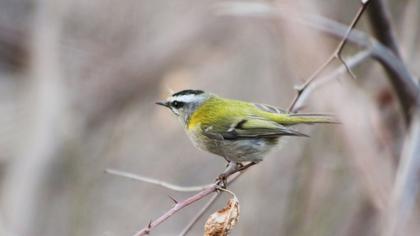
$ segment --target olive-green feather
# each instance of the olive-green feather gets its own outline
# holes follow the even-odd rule
[[[213,96],[198,108],[190,118],[187,125],[187,129],[192,129],[199,125],[203,129],[208,129],[211,125],[211,132],[221,134],[230,132],[235,129],[236,134],[240,136],[254,135],[304,135],[284,126],[306,123],[304,124],[319,123],[337,123],[332,117],[326,115],[310,114],[288,114],[281,110],[267,105],[250,103],[236,100],[226,99],[217,96]],[[234,127],[240,123],[241,127]]]

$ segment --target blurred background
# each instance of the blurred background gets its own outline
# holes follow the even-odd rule
[[[180,200],[190,195],[107,174],[103,170],[110,168],[159,179],[183,186],[209,184],[225,168],[223,159],[195,149],[185,135],[182,127],[169,111],[153,104],[176,91],[189,88],[207,90],[226,97],[269,104],[287,108],[295,93],[294,86],[300,84],[326,60],[339,42],[337,38],[298,22],[297,18],[312,15],[320,15],[345,25],[349,24],[359,8],[359,1],[318,0],[278,1],[244,1],[232,8],[231,1],[189,0],[130,0],[126,1],[104,0],[58,0],[54,1],[0,0],[0,235],[104,235],[131,235],[174,205],[168,195]],[[353,70],[357,81],[344,74],[312,93],[305,104],[304,112],[324,112],[336,114],[343,124],[300,127],[300,131],[310,134],[310,138],[285,138],[280,148],[270,153],[263,162],[251,168],[229,188],[236,193],[241,205],[240,220],[231,235],[385,235],[397,220],[391,206],[395,179],[408,131],[393,87],[380,64],[368,58]],[[402,61],[415,76],[420,73],[419,22],[420,3],[416,0],[385,1]],[[202,200],[186,208],[152,231],[153,235],[178,235],[206,201]],[[419,235],[418,198],[407,221],[395,235]],[[228,196],[222,196],[193,228],[189,235],[202,235],[205,220],[211,213],[225,205]],[[374,37],[375,26],[370,19],[372,13],[367,11],[356,28]],[[348,43],[343,53],[343,59],[350,59],[362,49]],[[260,11],[262,6],[269,6],[282,13],[275,17]],[[341,64],[335,61],[327,71],[337,69]]]

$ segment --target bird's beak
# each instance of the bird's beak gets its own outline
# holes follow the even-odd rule
[[[159,105],[169,108],[170,106],[169,107],[169,102],[165,102],[167,101],[163,102],[156,102],[157,105]]]

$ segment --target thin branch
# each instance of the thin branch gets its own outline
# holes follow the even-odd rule
[[[351,32],[354,28],[360,19],[363,14],[363,13],[367,8],[367,7],[370,2],[371,1],[361,1],[361,5],[359,9],[348,28],[342,40],[339,44],[337,48],[335,53],[338,55],[341,54],[342,51],[344,47],[348,40],[349,36]]]
[[[193,226],[205,212],[214,202],[218,197],[218,195],[216,195],[211,199],[206,203],[206,204],[199,212],[190,222],[184,229],[180,235],[185,235]],[[236,169],[232,169],[231,172],[229,172],[223,173],[227,176],[230,176],[238,172],[241,173],[242,173],[254,165],[258,163],[255,162],[251,162],[241,167]],[[234,195],[232,192],[226,189],[222,189],[224,190]],[[221,189],[219,186],[217,187],[220,189]],[[240,175],[236,176],[239,177],[239,176]]]
[[[203,215],[213,204],[216,201],[220,194],[220,192],[216,192],[212,197],[200,210],[188,224],[182,231],[179,235],[180,236],[185,236],[192,228]]]
[[[359,9],[357,13],[346,32],[342,40],[338,46],[336,51],[335,54],[337,59],[343,64],[350,76],[354,79],[356,79],[355,75],[351,70],[342,57],[342,52],[346,43],[347,43],[349,35],[356,25],[358,21],[359,21],[369,2],[369,0],[365,0],[367,1],[361,1],[362,6]]]
[[[200,192],[184,200],[180,201],[176,204],[170,209],[158,218],[150,223],[145,227],[134,234],[133,236],[141,236],[149,234],[151,230],[159,225],[169,218],[177,212],[193,203],[198,201],[202,199],[212,193],[218,190],[219,186],[217,182],[207,187]],[[243,172],[239,172],[235,174],[234,174],[228,182],[228,185],[237,179]]]
[[[213,185],[213,184],[204,185],[200,186],[181,186],[170,183],[161,180],[153,179],[155,178],[146,177],[126,172],[112,169],[106,169],[105,172],[110,174],[135,180],[155,185],[179,192],[195,192],[202,191],[207,188]]]
[[[298,111],[296,108],[296,104],[300,98],[304,90],[306,90],[311,83],[317,78],[334,59],[338,59],[345,67],[348,72],[353,79],[355,79],[355,75],[346,64],[344,60],[342,59],[341,54],[351,32],[354,28],[360,19],[363,13],[366,9],[370,1],[362,1],[359,9],[348,28],[345,34],[335,50],[325,62],[305,81],[303,85],[296,87],[296,94],[291,103],[287,111],[294,113]]]
[[[296,112],[299,110],[295,109],[295,107],[297,102],[301,95],[306,89],[317,77],[333,60],[335,58],[335,54],[332,54],[311,76],[306,80],[304,84],[295,87],[296,92],[295,96],[292,101],[288,109],[289,112]]]
[[[344,60],[340,54],[339,54],[338,58],[337,56],[338,59],[345,68],[347,72],[352,78],[352,79],[356,79],[356,75],[353,73],[351,69],[348,65]]]
[[[133,236],[140,236],[149,234],[151,230],[159,225],[177,212],[182,209],[199,200],[216,191],[217,187],[217,184],[213,184],[213,185],[194,195],[184,200],[179,202],[172,208],[155,220],[153,221],[147,226],[135,233]]]

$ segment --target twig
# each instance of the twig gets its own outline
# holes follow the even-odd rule
[[[200,186],[181,186],[169,183],[164,181],[138,175],[122,171],[111,169],[106,169],[105,172],[110,174],[127,178],[140,181],[151,184],[166,188],[172,190],[180,192],[193,192],[202,191],[207,188],[213,185],[213,184],[204,185]]]
[[[170,209],[158,218],[150,223],[145,227],[134,234],[133,236],[141,236],[149,234],[151,230],[159,225],[177,212],[193,203],[202,199],[212,193],[218,190],[219,186],[217,183],[215,183],[207,187],[200,192],[184,200],[180,201],[176,204]],[[228,183],[229,184],[236,180],[243,172],[239,172],[232,176]]]
[[[357,13],[353,19],[345,34],[339,44],[335,50],[325,62],[305,81],[303,85],[296,87],[296,94],[291,103],[287,111],[294,113],[298,111],[296,108],[296,104],[303,93],[308,87],[320,74],[334,59],[338,59],[345,67],[348,72],[353,79],[355,76],[342,58],[341,53],[347,41],[351,31],[356,25],[360,19],[363,13],[366,9],[370,1],[362,1],[359,9]]]
[[[199,212],[190,222],[184,229],[181,233],[180,235],[185,235],[193,226],[199,219],[204,213],[214,202],[218,197],[220,195],[214,195]],[[226,174],[228,176],[230,176],[238,172],[241,173],[242,173],[254,165],[258,163],[255,162],[251,162],[237,169],[233,169],[231,172],[223,173]],[[230,193],[234,195],[231,191],[224,189],[223,189]],[[240,175],[236,176],[239,177],[239,176]]]
[[[157,226],[166,220],[174,214],[180,210],[197,201],[201,199],[214,192],[217,188],[216,189],[217,184],[215,184],[194,195],[184,200],[179,202],[172,208],[155,220],[153,221],[147,226],[135,233],[133,236],[140,236],[149,234],[150,231]]]
[[[192,228],[195,224],[203,215],[211,206],[217,199],[219,197],[220,193],[221,192],[216,192],[212,197],[200,210],[188,224],[182,231],[179,235],[180,236],[185,236]]]

